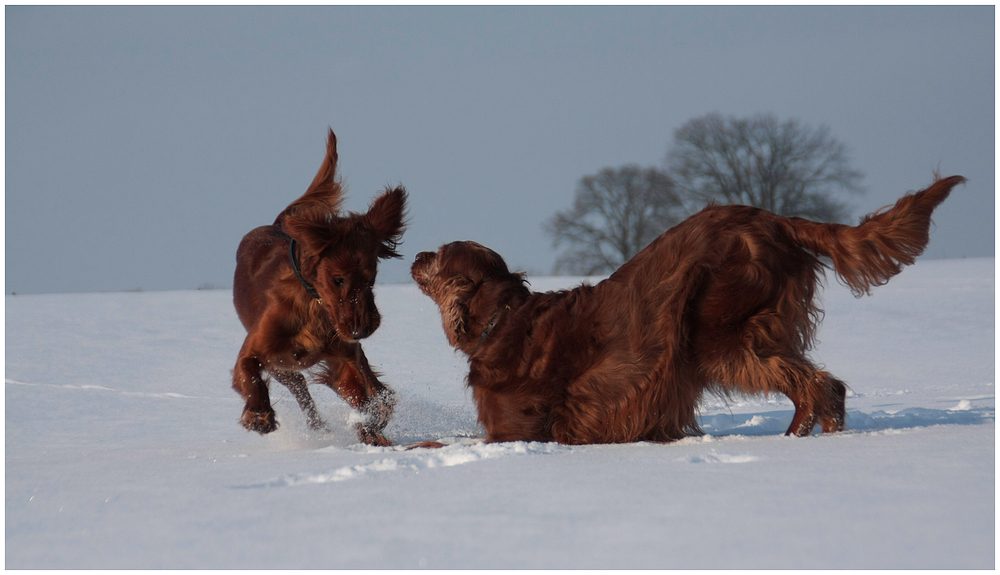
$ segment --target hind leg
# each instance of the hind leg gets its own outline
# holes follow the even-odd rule
[[[828,373],[816,368],[804,358],[773,355],[763,357],[751,352],[746,352],[728,361],[716,362],[711,375],[721,387],[750,394],[779,392],[787,396],[795,406],[795,414],[785,435],[808,436],[818,422],[826,433],[844,430],[846,386]]]
[[[795,416],[785,435],[808,436],[818,422],[825,434],[844,430],[846,417],[846,387],[844,383],[827,372],[810,367],[811,373],[808,378],[798,380],[799,385],[785,392],[796,406]]]
[[[819,412],[820,422],[824,433],[844,431],[846,422],[846,385],[841,381],[827,372],[822,372],[827,378],[826,384],[823,388],[826,393]]]
[[[310,429],[317,430],[325,428],[326,426],[324,421],[318,412],[312,398],[307,389],[307,383],[304,377],[301,373],[292,371],[270,371],[275,378],[289,389],[296,401],[306,417],[307,423]]]

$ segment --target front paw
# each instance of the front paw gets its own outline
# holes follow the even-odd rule
[[[359,423],[357,426],[359,440],[363,443],[370,445],[384,447],[389,447],[394,445],[393,442],[386,438],[380,431]]]
[[[367,426],[372,429],[380,430],[386,427],[393,413],[396,401],[394,392],[390,388],[385,388],[380,392],[370,397],[361,410],[367,422]]]
[[[244,410],[240,420],[241,425],[249,431],[255,431],[263,435],[275,431],[278,427],[274,411],[261,412]]]

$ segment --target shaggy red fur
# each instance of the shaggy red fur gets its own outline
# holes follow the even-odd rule
[[[787,434],[808,435],[818,422],[825,433],[845,429],[845,384],[807,358],[821,313],[813,300],[821,271],[829,265],[856,296],[886,282],[926,248],[931,213],[964,178],[954,175],[899,200],[892,208],[868,216],[857,226],[818,223],[744,206],[710,206],[660,236],[603,282],[566,291],[533,294],[525,285],[523,274],[511,273],[498,253],[473,242],[454,242],[418,255],[411,269],[414,280],[439,306],[449,343],[470,357],[469,382],[488,441],[533,440],[572,444],[672,440],[697,432],[696,407],[705,389],[751,394],[779,392],[790,398],[796,409]]]
[[[372,290],[380,258],[401,257],[395,250],[403,232],[406,192],[402,187],[390,188],[374,200],[366,214],[341,213],[342,187],[335,177],[337,160],[336,138],[332,130],[328,134],[327,155],[307,192],[281,212],[272,225],[259,227],[246,234],[238,249],[234,285],[234,302],[238,316],[248,332],[233,372],[233,386],[246,401],[240,422],[244,427],[262,434],[275,430],[278,425],[269,398],[265,371],[290,389],[313,428],[325,426],[309,394],[303,371],[318,364],[317,382],[329,386],[366,417],[357,427],[360,440],[381,446],[391,444],[381,433],[393,412],[394,394],[372,371],[359,342],[379,328],[380,320]],[[301,282],[293,268],[293,258],[301,268]],[[308,292],[311,287],[318,298]]]

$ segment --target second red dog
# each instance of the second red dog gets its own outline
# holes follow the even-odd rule
[[[566,291],[533,294],[497,253],[474,242],[455,242],[417,256],[411,272],[418,286],[438,304],[449,343],[470,357],[469,382],[488,441],[535,440],[570,444],[673,440],[698,431],[695,408],[706,389],[750,394],[779,392],[790,398],[796,409],[787,434],[808,435],[818,422],[826,433],[845,428],[845,384],[807,358],[820,312],[813,299],[827,257],[838,277],[858,295],[886,282],[926,248],[931,213],[964,178],[955,175],[899,200],[891,209],[867,216],[858,226],[818,223],[743,206],[711,206],[661,235],[602,283]]]

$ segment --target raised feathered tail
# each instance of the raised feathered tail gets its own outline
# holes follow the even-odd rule
[[[954,186],[965,181],[964,177],[955,175],[944,179],[938,178],[929,188],[903,196],[889,209],[883,209],[864,217],[858,226],[814,222],[800,218],[787,218],[786,222],[789,233],[796,242],[819,255],[829,257],[838,276],[852,291],[856,297],[867,294],[872,286],[882,285],[901,271],[903,266],[912,264],[924,250],[929,240],[929,229],[933,210],[947,198]]]

